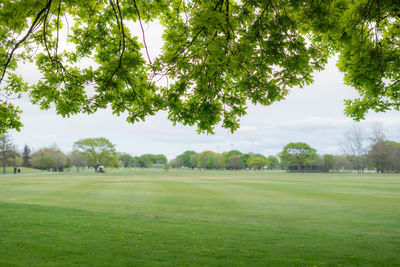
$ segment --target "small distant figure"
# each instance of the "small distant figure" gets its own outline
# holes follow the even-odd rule
[[[17,171],[19,174],[21,171],[19,167]]]
[[[17,172],[17,168],[14,167],[14,174],[18,173]]]
[[[104,173],[105,171],[104,170],[104,166],[99,166],[97,169],[97,173]]]

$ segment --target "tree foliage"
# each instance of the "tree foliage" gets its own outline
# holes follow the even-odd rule
[[[163,165],[168,163],[167,157],[165,155],[161,154],[144,154],[139,157],[139,161],[140,167],[151,167],[155,164],[161,164]]]
[[[87,163],[86,158],[84,153],[79,151],[73,151],[69,154],[68,158],[69,160],[69,164],[74,167],[76,167],[79,172],[79,168],[87,167]]]
[[[216,167],[215,164],[215,153],[211,151],[204,151],[198,155],[197,162],[197,167],[205,169],[213,169]]]
[[[217,0],[206,1],[148,0],[101,0],[73,1],[69,0],[21,1],[3,0],[0,5],[0,134],[12,128],[21,128],[20,111],[11,98],[27,93],[32,101],[44,109],[54,106],[58,114],[68,116],[82,112],[91,113],[110,106],[115,114],[126,113],[128,122],[140,121],[161,110],[167,110],[170,120],[188,125],[196,125],[200,131],[212,132],[215,125],[219,123],[233,131],[239,127],[239,118],[245,114],[247,103],[267,105],[283,99],[291,87],[311,84],[313,71],[322,69],[330,55],[336,53],[339,58],[338,68],[345,73],[345,82],[358,90],[360,98],[347,101],[346,113],[357,120],[363,118],[368,110],[383,111],[400,108],[399,96],[400,84],[400,48],[398,44],[400,25],[398,2],[394,0],[370,0],[285,1],[271,0],[249,1]],[[137,26],[143,32],[143,23],[156,20],[164,26],[162,53],[155,59],[150,58],[148,51],[149,44],[140,41],[134,33]],[[40,81],[29,85],[17,73],[17,66],[26,61],[34,62],[41,74]],[[166,86],[157,83],[161,79],[169,81]]]
[[[277,169],[279,166],[279,159],[275,156],[271,155],[267,157],[267,158],[268,167],[271,169]]]
[[[177,157],[177,158],[170,160],[169,165],[173,168],[182,168],[183,166],[183,162],[181,158]]]
[[[372,145],[372,146],[367,155],[367,159],[366,159],[370,164],[371,162],[372,167],[375,167],[378,173],[389,172],[387,171],[392,170],[393,162],[393,156],[396,151],[396,148],[398,148],[398,144],[394,146],[394,143],[387,142],[389,141],[382,140]]]
[[[287,168],[292,165],[297,165],[298,169],[301,171],[305,165],[313,164],[317,161],[318,157],[315,149],[311,148],[308,144],[299,142],[300,143],[290,143],[285,146],[283,150],[280,154],[280,158],[285,167]]]
[[[226,166],[227,169],[236,170],[243,169],[245,166],[242,161],[241,157],[238,155],[234,155],[229,158],[229,159]]]
[[[116,154],[115,147],[110,141],[103,137],[98,138],[88,138],[80,140],[75,142],[73,148],[74,151],[82,153],[85,157],[88,166],[95,168],[96,171],[99,166],[112,167],[119,167],[120,165],[118,158]]]
[[[323,166],[323,170],[325,171],[329,171],[334,169],[336,165],[336,160],[335,156],[330,154],[325,154],[327,155],[323,155],[323,162],[324,162]]]
[[[186,151],[182,154],[176,157],[182,162],[183,167],[192,168],[196,167],[196,165],[193,165],[191,160],[191,156],[197,153],[194,151],[189,150],[187,151]]]
[[[215,169],[222,169],[226,168],[226,165],[224,159],[224,155],[222,154],[216,153],[214,156],[214,165]]]
[[[250,167],[256,170],[260,170],[262,168],[267,165],[267,160],[263,157],[254,157],[249,160],[249,167]]]
[[[124,153],[118,156],[119,160],[122,164],[124,168],[133,167],[135,163],[134,157],[127,153]]]
[[[22,157],[23,161],[22,166],[25,167],[30,167],[31,152],[32,152],[30,147],[29,146],[25,144],[23,150]]]
[[[63,171],[63,169],[67,166],[68,160],[68,159],[62,151],[55,145],[53,145],[53,146],[40,149],[34,152],[31,157],[31,164],[34,168],[43,169],[47,169],[54,168],[55,171]],[[51,160],[47,159],[49,158],[53,159]]]
[[[37,160],[34,161],[34,166],[37,168],[44,170],[49,170],[52,168],[56,168],[56,160],[50,156],[44,155],[45,156],[38,157]]]
[[[223,153],[224,161],[224,165],[227,166],[231,157],[236,156],[238,156],[242,158],[243,156],[243,154],[238,150],[230,150],[232,151],[225,152]],[[243,159],[242,162],[243,164]]]
[[[400,171],[400,144],[396,142],[387,140],[383,130],[382,126],[378,124],[373,126],[372,131],[372,136],[369,138],[371,142],[371,146],[366,156],[366,161],[369,163],[370,167],[374,167],[378,173],[392,172],[396,172]]]

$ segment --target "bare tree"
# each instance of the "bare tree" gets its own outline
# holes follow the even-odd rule
[[[372,127],[372,134],[369,139],[370,139],[371,145],[369,152],[368,151],[367,161],[375,167],[378,173],[385,172],[388,168],[390,164],[389,162],[391,158],[391,146],[386,142],[386,138],[383,132],[383,128],[381,124],[374,124]]]
[[[85,156],[82,152],[76,151],[72,151],[69,155],[69,163],[73,166],[77,168],[77,171],[79,171],[79,168],[82,168],[87,166],[87,162],[86,161]]]
[[[380,123],[376,123],[372,125],[372,133],[369,139],[370,139],[371,145],[376,145],[374,144],[380,143],[386,141],[386,137],[384,133],[382,124]]]
[[[352,163],[354,169],[355,169],[359,172],[363,172],[365,168],[366,162],[365,158],[366,158],[367,147],[366,142],[367,138],[362,128],[355,124],[353,127],[344,134],[344,141],[342,145],[343,152],[348,156],[349,161]]]
[[[372,134],[370,138],[371,146],[367,158],[368,162],[375,167],[378,173],[391,172],[397,172],[400,168],[399,164],[400,154],[400,144],[396,142],[387,140],[387,139],[383,131],[383,128],[381,124],[375,124],[372,128]]]
[[[10,136],[6,134],[2,134],[4,135],[0,135],[0,154],[3,170],[3,174],[7,173],[6,172],[6,168],[8,161],[8,160],[12,153],[11,152],[13,151],[13,147]]]

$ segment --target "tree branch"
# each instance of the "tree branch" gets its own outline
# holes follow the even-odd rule
[[[154,70],[152,62],[149,54],[148,47],[146,41],[145,34],[141,18],[139,10],[136,3],[136,0],[133,0],[134,6],[138,15],[139,23],[141,28],[143,40],[143,44],[144,44],[147,57],[149,61],[149,63],[152,69],[153,69],[153,73],[155,74],[155,70]]]
[[[25,36],[19,41],[16,43],[9,56],[3,68],[4,68],[0,79],[0,83],[3,81],[6,71],[13,57],[14,52],[18,49],[21,44],[25,42],[34,30],[34,29],[40,21],[43,13],[49,10],[51,6],[52,0],[48,0],[46,6],[41,10],[39,12],[36,16],[35,19],[29,29]]]

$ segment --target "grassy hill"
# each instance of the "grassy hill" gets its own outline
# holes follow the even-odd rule
[[[103,174],[87,173],[75,173],[71,174],[0,177],[0,266],[53,266],[57,265],[110,266],[176,266],[189,265],[236,266],[240,265],[253,266],[400,266],[400,175],[314,174],[289,174],[281,172],[172,170],[168,172],[161,170],[114,170]]]

